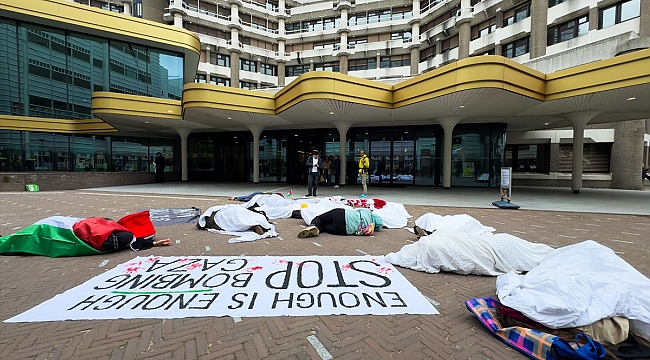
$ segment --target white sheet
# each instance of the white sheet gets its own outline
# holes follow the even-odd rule
[[[385,260],[392,264],[430,273],[437,273],[441,271],[449,271],[461,274],[494,275],[500,275],[510,271],[528,271],[535,267],[546,254],[554,250],[547,245],[531,243],[509,234],[483,235],[476,235],[468,234],[452,229],[439,229],[432,234],[420,238],[418,242],[404,246],[396,253],[390,253],[385,256]]]
[[[497,295],[502,303],[519,311],[528,317],[552,328],[562,328],[589,325],[601,319],[616,316],[623,316],[630,319],[630,331],[650,341],[650,280],[618,256],[610,249],[593,241],[589,240],[576,244],[558,249],[547,255],[538,266],[522,277],[512,273],[497,277]]]
[[[466,214],[441,216],[433,213],[427,213],[416,219],[415,224],[421,228],[431,232],[437,229],[452,229],[461,231],[468,234],[479,235],[492,234],[496,229],[482,225],[479,221]]]
[[[274,225],[270,224],[264,216],[249,210],[241,205],[231,204],[221,205],[211,207],[205,211],[198,221],[200,226],[205,226],[206,222],[205,218],[210,216],[213,212],[218,211],[214,218],[216,224],[224,230],[222,231],[212,229],[211,232],[238,236],[239,237],[229,239],[229,243],[233,243],[258,240],[259,239],[277,236]],[[267,230],[264,234],[259,235],[249,230],[251,226],[259,225]]]

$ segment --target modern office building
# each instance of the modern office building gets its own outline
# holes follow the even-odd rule
[[[170,179],[213,181],[269,181],[299,183],[304,181],[304,156],[317,148],[325,155],[339,155],[343,161],[341,183],[356,183],[355,157],[362,148],[371,156],[372,181],[382,185],[499,186],[501,166],[513,167],[513,184],[571,187],[577,193],[583,186],[641,189],[640,166],[648,160],[650,96],[650,2],[638,0],[611,1],[581,0],[436,0],[412,1],[170,0],[33,0],[3,0],[0,4],[0,48],[8,48],[0,57],[0,99],[0,170],[11,173],[10,183],[46,176],[49,183],[66,171],[67,181],[150,182],[151,158],[158,150],[166,154]]]

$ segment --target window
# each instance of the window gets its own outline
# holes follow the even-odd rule
[[[589,31],[589,27],[588,16],[585,16],[560,24],[549,29],[547,34],[548,36],[548,45],[552,45],[555,44],[572,39],[585,34]]]
[[[286,67],[285,76],[298,76],[304,73],[308,73],[310,68],[309,65],[297,65],[295,66],[288,66]]]
[[[377,67],[377,63],[376,58],[369,58],[367,59],[363,59],[349,60],[348,65],[348,71],[354,71],[363,70],[376,69]]]
[[[215,85],[230,87],[230,80],[226,78],[217,77],[215,76],[211,76],[210,79],[210,84]]]
[[[490,33],[496,32],[496,16],[486,20],[476,25],[471,28],[471,39],[473,40],[478,38],[483,37]]]
[[[611,149],[612,143],[585,143],[583,150],[583,158],[582,169],[583,173],[593,172],[598,173],[610,173],[610,167]],[[559,151],[558,172],[572,172],[572,166],[573,148],[572,144],[559,144]]]
[[[210,63],[215,65],[227,67],[230,67],[230,56],[228,55],[219,54],[215,53],[211,53],[210,56]]]
[[[340,72],[340,67],[339,62],[327,62],[325,63],[315,64],[314,70],[317,71],[325,71],[336,72]]]
[[[402,31],[404,32],[391,33],[391,40],[402,40],[405,42],[409,42],[412,40],[412,36],[411,31]]]
[[[502,51],[502,55],[507,58],[512,58],[520,56],[529,52],[529,36],[521,39],[516,40],[508,44],[503,45]]]
[[[368,43],[368,39],[366,38],[355,38],[351,39],[348,39],[348,48],[350,49],[354,49],[357,44],[366,44]]]
[[[260,71],[261,73],[266,75],[277,76],[277,65],[274,65],[262,63],[260,65]]]
[[[430,58],[436,57],[435,56],[435,45],[433,45],[429,47],[422,51],[420,51],[420,62],[422,62]]]
[[[196,74],[195,81],[195,83],[206,83],[206,75],[204,74]]]
[[[143,11],[142,0],[134,0],[133,5],[133,14],[135,17],[142,18],[143,16]]]
[[[530,10],[531,6],[529,2],[504,12],[503,27],[519,22],[530,16]]]
[[[568,1],[569,0],[549,0],[548,5],[549,8],[554,6]]]
[[[549,144],[541,144],[519,145],[514,145],[507,145],[505,149],[505,166],[512,167],[514,172],[536,172],[549,173],[550,151]]]
[[[243,89],[249,89],[247,90],[256,89],[258,84],[249,82],[241,81],[240,81],[240,85],[239,87]]]
[[[256,72],[257,72],[257,66],[255,61],[250,60],[240,59],[240,69],[245,71]]]
[[[380,68],[390,68],[406,66],[410,66],[410,54],[406,54],[402,55],[395,55],[388,57],[380,57]]]
[[[640,16],[640,0],[629,0],[627,1],[623,1],[604,9],[600,10],[599,25],[599,30]]]

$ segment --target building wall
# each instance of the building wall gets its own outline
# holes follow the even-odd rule
[[[169,2],[168,0],[142,0],[143,12],[143,19],[149,20],[161,23],[166,23],[163,16],[164,12],[164,9],[168,6]]]
[[[128,185],[154,183],[155,173],[141,172],[126,173],[124,172],[90,172],[86,173],[68,172],[7,172],[5,173],[0,173],[0,192],[4,192],[25,191],[25,184],[38,184],[41,191],[46,191],[67,190],[89,188]],[[182,175],[178,173],[165,173],[164,177],[164,181],[180,181]]]
[[[615,123],[615,138],[612,147],[611,163],[612,181],[612,187],[620,189],[632,189],[639,190],[643,188],[641,177],[641,168],[643,161],[645,120],[636,120]]]

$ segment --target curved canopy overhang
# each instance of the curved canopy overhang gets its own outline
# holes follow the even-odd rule
[[[113,126],[134,131],[149,131],[155,126],[159,132],[184,126],[190,131],[245,131],[324,128],[359,126],[369,127],[403,125],[436,124],[451,119],[458,123],[505,123],[510,131],[522,131],[570,126],[569,118],[576,116],[589,115],[591,124],[650,118],[650,50],[643,50],[610,59],[568,69],[550,74],[543,74],[500,56],[483,56],[461,60],[393,86],[330,72],[311,72],[303,75],[275,94],[261,91],[252,91],[206,84],[188,84],[184,87],[182,104],[176,101],[170,117],[159,104],[168,100],[103,93],[93,93],[93,111]],[[100,103],[109,95],[112,99],[128,97],[130,102]]]
[[[590,124],[650,118],[650,50],[642,50],[614,58],[580,66],[545,75],[501,56],[486,56],[464,59],[392,86],[341,74],[328,72],[311,72],[303,75],[275,94],[237,89],[205,84],[189,84],[185,86],[183,96],[183,119],[205,125],[213,131],[245,130],[254,127],[265,129],[289,129],[335,127],[341,122],[353,126],[377,126],[435,124],[451,117],[461,123],[506,123],[511,131],[522,131],[571,125],[566,119],[581,114],[593,116]]]

